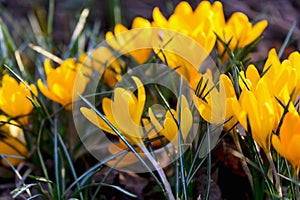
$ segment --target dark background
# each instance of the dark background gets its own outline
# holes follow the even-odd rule
[[[163,14],[167,17],[170,15],[173,9],[180,1],[178,0],[104,0],[100,1],[68,0],[61,1],[55,1],[55,9],[53,33],[53,42],[59,44],[63,43],[67,44],[70,40],[74,27],[76,24],[81,10],[85,7],[90,8],[90,14],[87,20],[91,26],[97,22],[100,24],[100,29],[102,33],[113,29],[115,22],[113,19],[113,8],[115,4],[122,13],[118,16],[123,24],[129,28],[134,17],[141,16],[150,20],[152,16],[152,11],[155,6],[159,6]],[[294,0],[266,0],[262,1],[252,0],[220,0],[222,1],[226,19],[234,12],[239,11],[244,12],[250,19],[254,21],[262,19],[267,19],[269,24],[264,33],[265,38],[253,54],[253,60],[266,57],[268,50],[273,47],[279,49],[294,21],[297,21],[297,27],[294,33],[292,42],[283,57],[295,49],[299,49],[300,43],[298,39],[300,35],[300,31],[298,25],[300,18],[300,1]],[[0,12],[2,20],[6,21],[8,17],[7,13],[11,15],[12,19],[24,26],[28,20],[28,15],[34,13],[41,22],[47,19],[48,1],[38,0],[0,0],[1,7],[0,11],[4,10],[6,12]],[[201,0],[188,0],[194,9]],[[17,35],[19,30],[15,27],[10,27],[11,35]],[[47,26],[41,23],[43,29]]]

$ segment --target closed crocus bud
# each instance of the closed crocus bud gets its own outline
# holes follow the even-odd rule
[[[25,157],[27,153],[26,142],[24,136],[23,130],[19,127],[21,125],[16,122],[17,121],[9,120],[7,116],[3,115],[0,115],[0,154],[4,155],[8,161],[8,162],[14,166],[16,166],[24,160],[21,157]],[[3,160],[0,160],[1,162],[4,166],[8,166],[7,162]],[[18,155],[20,158],[17,158]]]
[[[49,59],[45,60],[44,66],[46,77],[47,84],[44,84],[40,78],[38,81],[38,86],[43,95],[52,100],[66,107],[66,109],[70,111],[72,108],[73,90],[76,77],[83,62],[86,56],[82,55],[77,62],[74,58],[69,58],[63,61],[59,67],[55,68],[52,67]],[[79,94],[83,91],[78,91]]]
[[[28,119],[27,115],[32,111],[33,107],[34,107],[32,103],[28,98],[34,99],[32,93],[37,96],[37,90],[34,84],[29,85],[29,89],[23,82],[18,83],[17,80],[7,74],[5,74],[2,79],[2,85],[0,88],[0,109],[5,113],[11,117],[19,117],[18,120],[21,124],[25,125],[28,123]]]

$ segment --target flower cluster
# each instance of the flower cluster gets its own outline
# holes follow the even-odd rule
[[[139,16],[134,19],[130,29],[119,23],[105,34],[105,44],[91,52],[81,54],[78,59],[71,57],[61,61],[56,68],[50,59],[46,59],[44,63],[45,77],[37,77],[37,86],[28,83],[18,76],[18,80],[6,73],[2,75],[0,90],[0,162],[6,167],[17,166],[28,156],[32,140],[25,137],[28,130],[37,130],[38,140],[54,138],[55,144],[54,151],[58,152],[59,132],[57,126],[58,113],[64,111],[76,113],[75,101],[88,103],[89,107],[80,105],[78,113],[114,142],[105,145],[112,158],[106,160],[109,166],[122,167],[132,165],[147,158],[158,173],[163,184],[162,189],[170,199],[174,199],[171,189],[158,161],[153,157],[155,150],[166,151],[166,157],[178,156],[180,160],[176,164],[177,181],[182,180],[184,191],[191,180],[195,163],[202,163],[203,154],[207,156],[221,138],[216,132],[229,133],[237,146],[245,172],[252,165],[258,164],[253,171],[260,170],[261,176],[253,177],[247,173],[250,182],[262,176],[269,187],[269,192],[282,197],[282,191],[276,168],[282,167],[284,158],[288,161],[281,173],[290,174],[289,167],[293,169],[293,178],[297,181],[300,164],[300,111],[299,107],[300,87],[300,53],[295,51],[282,61],[275,48],[271,48],[262,67],[247,61],[248,52],[256,45],[268,24],[265,19],[253,24],[244,13],[235,12],[226,20],[221,2],[202,1],[194,10],[186,1],[181,1],[167,19],[156,6],[152,13],[152,22]],[[142,66],[154,66],[150,64],[166,66],[167,70],[151,76],[158,76],[148,82],[143,81],[150,74],[143,71]],[[87,93],[88,98],[94,95],[97,99],[96,106],[89,104],[83,93],[95,77],[99,82],[93,94]],[[166,74],[171,85],[177,86],[175,95],[167,89],[152,80],[163,79]],[[217,66],[210,66],[202,70],[202,66],[213,53]],[[245,142],[251,162],[247,163],[239,142]],[[55,125],[46,131],[34,122],[41,120],[46,124]],[[172,72],[181,77],[180,83],[169,76]],[[59,109],[55,106],[46,107],[52,103],[57,103],[66,109]],[[132,87],[122,87],[122,81],[131,82]],[[183,158],[184,149],[190,151],[188,159]],[[150,105],[158,102],[162,104],[159,110]],[[54,132],[50,137],[42,135],[43,131]],[[183,92],[183,82],[188,84],[188,92]],[[273,171],[273,177],[266,173],[269,166]],[[136,75],[134,70],[140,67],[140,71]],[[129,79],[123,81],[125,73]],[[36,108],[37,115],[32,115]],[[267,160],[263,159],[262,155],[266,156]]]

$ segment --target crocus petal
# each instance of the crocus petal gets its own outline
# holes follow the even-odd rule
[[[158,132],[163,131],[163,127],[162,126],[157,119],[154,114],[151,108],[150,107],[148,111],[151,122],[151,124],[152,122],[154,126],[156,131]]]
[[[45,73],[46,75],[50,74],[53,70],[53,69],[51,65],[51,61],[48,57],[47,59],[45,59],[44,63],[44,67]]]
[[[138,17],[134,18],[134,19],[132,23],[132,27],[133,29],[136,28],[142,28],[151,27],[151,24],[148,20],[141,17]]]
[[[175,147],[177,146],[178,142],[177,133],[178,135],[178,130],[177,125],[173,118],[169,117],[166,117],[165,121],[164,122],[164,126],[165,132],[164,130],[164,135],[169,141],[173,143]]]
[[[289,146],[290,139],[292,138],[295,133],[294,126],[295,124],[296,126],[299,117],[296,115],[292,113],[288,112],[285,116],[283,120],[282,125],[280,128],[280,138],[281,142],[285,145],[285,147]],[[297,132],[299,130],[298,128]]]
[[[300,166],[300,144],[299,146],[300,139],[300,135],[294,135],[291,139],[290,143],[289,141],[289,146],[286,148],[288,148],[287,153],[287,157],[290,162],[291,162],[294,167],[296,166]]]
[[[153,10],[153,20],[154,26],[161,27],[167,27],[167,20],[162,14],[160,11],[161,10],[157,7],[156,6]]]
[[[144,108],[145,103],[146,99],[145,90],[143,86],[143,83],[136,77],[132,77],[132,78],[134,81],[137,87],[138,93],[138,101],[137,108],[134,120],[137,124],[140,123],[140,122]]]
[[[255,88],[260,78],[259,72],[258,71],[256,67],[252,64],[250,65],[249,65],[246,71],[246,78],[250,80],[252,87]]]
[[[192,127],[193,119],[191,111],[190,111],[188,102],[185,96],[182,95],[181,98],[181,106],[180,125],[180,129],[184,140],[186,140],[186,139],[191,128]]]
[[[60,100],[48,89],[42,81],[41,79],[38,79],[38,82],[37,82],[39,90],[43,93],[43,95],[50,99],[52,99],[54,101],[59,102]]]
[[[187,15],[193,12],[192,8],[191,7],[188,2],[183,1],[179,3],[176,7],[174,11],[175,14],[182,15]]]
[[[245,46],[249,44],[259,37],[265,29],[266,28],[268,24],[267,20],[263,20],[255,24],[252,28],[251,33],[249,33],[249,37],[243,42]]]
[[[80,110],[81,112],[84,116],[86,118],[93,124],[101,129],[103,129],[105,131],[114,135],[116,135],[116,133],[109,127],[107,123],[102,120],[93,110],[85,107],[81,107]]]
[[[288,156],[287,155],[285,146],[283,146],[281,141],[277,135],[273,134],[272,137],[272,144],[276,151],[282,155],[284,157]]]

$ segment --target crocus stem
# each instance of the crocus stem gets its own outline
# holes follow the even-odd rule
[[[145,154],[149,160],[155,168],[157,171],[159,175],[166,190],[168,196],[170,200],[175,200],[174,195],[173,195],[171,187],[167,179],[163,170],[156,161],[151,155],[151,154],[144,144],[142,143],[138,145]]]
[[[294,178],[297,183],[299,181],[298,172],[299,172],[298,169],[300,168],[294,167],[293,166]],[[295,187],[296,199],[299,199],[299,187],[297,184]]]
[[[278,193],[279,197],[282,197],[282,190],[280,185],[279,176],[278,176],[276,168],[274,163],[270,152],[266,152],[266,156],[268,160],[273,173],[273,175],[275,179],[275,186]]]

